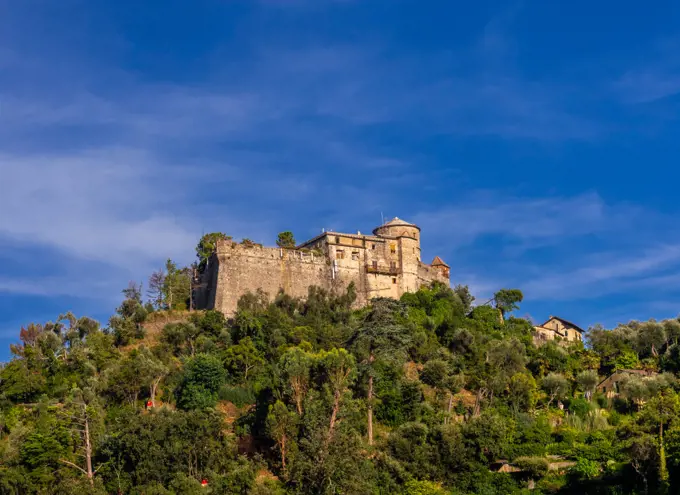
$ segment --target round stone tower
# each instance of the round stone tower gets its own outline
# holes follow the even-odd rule
[[[400,293],[407,292],[412,292],[418,290],[418,273],[421,260],[420,243],[420,228],[416,225],[405,221],[396,217],[391,220],[378,227],[373,230],[374,235],[385,238],[390,239],[386,244],[389,249],[386,249],[386,255],[395,266],[398,267],[398,274],[397,281],[400,287]]]
[[[420,242],[420,228],[416,225],[405,221],[396,217],[391,220],[378,227],[373,230],[373,234],[377,236],[385,236],[398,238],[401,237],[407,237],[418,241],[418,246]]]

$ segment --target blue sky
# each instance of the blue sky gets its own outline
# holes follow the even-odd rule
[[[66,309],[106,320],[120,300],[120,291],[130,279],[143,280],[168,257],[189,264],[201,232],[220,231],[272,245],[277,232],[291,228],[300,240],[324,229],[369,231],[384,216],[399,216],[422,226],[424,258],[440,254],[452,267],[452,282],[468,284],[480,300],[502,287],[521,287],[526,297],[519,313],[539,321],[554,313],[584,325],[676,316],[680,309],[680,236],[677,199],[680,143],[680,3],[667,1],[475,2],[376,0],[198,0],[194,1],[0,0],[0,359],[23,324],[52,320]]]

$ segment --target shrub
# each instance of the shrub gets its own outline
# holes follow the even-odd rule
[[[578,458],[576,464],[570,469],[570,473],[580,479],[592,479],[598,476],[600,472],[600,466],[597,462],[583,458]]]
[[[224,385],[219,392],[219,400],[226,401],[233,403],[236,407],[241,408],[246,405],[256,403],[256,396],[250,388],[238,387],[233,387]]]
[[[526,472],[531,478],[539,478],[543,476],[548,472],[549,464],[545,458],[539,457],[520,457],[514,460],[514,464],[519,468]]]

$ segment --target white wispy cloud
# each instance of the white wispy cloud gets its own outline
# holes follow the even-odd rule
[[[523,287],[529,296],[538,300],[567,300],[590,299],[612,294],[662,288],[666,289],[677,287],[677,283],[680,279],[680,244],[664,245],[651,248],[639,253],[632,253],[616,251],[599,253],[594,256],[589,256],[578,265],[574,266],[570,269],[554,265],[551,270],[546,270],[542,276],[524,281]]]
[[[62,60],[24,53],[21,43],[1,35],[0,67],[12,74],[11,83],[0,83],[0,212],[0,240],[40,249],[59,260],[98,262],[97,271],[118,284],[120,279],[155,267],[167,257],[190,261],[194,244],[204,230],[221,230],[267,242],[277,226],[303,224],[307,232],[320,227],[352,228],[385,210],[400,214],[417,206],[403,204],[401,192],[430,188],[437,179],[425,169],[424,158],[365,138],[369,132],[418,139],[435,136],[495,136],[507,139],[554,142],[598,137],[606,126],[572,109],[574,94],[555,81],[528,76],[520,69],[508,31],[514,13],[488,23],[472,46],[396,55],[381,43],[335,44],[308,43],[292,48],[281,42],[260,46],[250,56],[233,63],[232,54],[216,48],[206,62],[206,76],[198,82],[159,81],[79,54],[77,46],[67,57],[69,71],[60,70]],[[559,238],[614,230],[637,213],[634,208],[610,208],[594,193],[567,197],[503,198],[490,191],[477,191],[439,211],[416,216],[434,245],[461,248],[486,235],[502,235],[531,245],[556,243]],[[10,277],[0,280],[0,291],[53,294],[75,291],[92,274],[71,271],[25,282]],[[321,226],[304,224],[310,209],[316,209]],[[316,3],[303,0],[277,4],[317,8]],[[480,278],[473,281],[483,292],[491,286]],[[110,287],[91,286],[98,295]]]
[[[449,205],[436,211],[419,213],[416,219],[418,223],[447,245],[458,246],[472,243],[480,237],[486,235],[498,235],[519,241],[534,242],[558,242],[562,239],[607,231],[613,231],[640,217],[643,213],[640,209],[627,205],[609,206],[594,192],[574,196],[514,197],[505,195],[496,191],[486,191],[480,190],[467,193]]]
[[[649,103],[676,95],[680,92],[680,37],[658,40],[645,48],[645,56],[643,60],[625,69],[620,77],[615,81],[613,86],[615,91],[625,102],[634,104]]]

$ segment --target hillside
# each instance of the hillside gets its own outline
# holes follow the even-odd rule
[[[518,295],[508,306],[475,306],[467,288],[434,285],[396,300],[376,298],[368,308],[352,310],[353,292],[335,296],[312,286],[305,301],[279,294],[272,304],[260,293],[241,297],[234,319],[213,311],[187,311],[160,300],[144,303],[140,291],[132,287],[106,327],[86,317],[63,314],[53,323],[32,324],[20,329],[12,360],[0,370],[0,494],[410,494],[619,494],[680,492],[680,404],[676,374],[680,369],[679,320],[634,322],[612,329],[590,328],[585,343],[554,341],[535,347],[530,322],[510,316],[521,299],[521,291],[499,291]],[[609,390],[597,385],[616,371]]]

